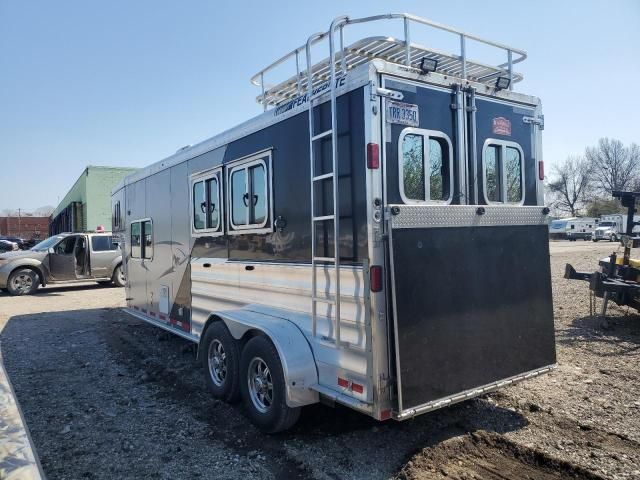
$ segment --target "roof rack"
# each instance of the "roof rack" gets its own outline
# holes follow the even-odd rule
[[[525,51],[478,37],[420,17],[404,13],[391,13],[382,15],[359,18],[352,18],[345,16],[334,19],[329,30],[311,35],[305,44],[291,51],[255,74],[251,79],[252,84],[261,87],[261,93],[256,100],[266,109],[274,106],[303,94],[308,90],[309,81],[308,77],[310,52],[312,46],[328,38],[332,45],[335,32],[339,33],[339,46],[328,56],[333,58],[339,75],[344,75],[351,69],[375,59],[380,59],[418,69],[423,58],[437,60],[436,72],[488,85],[494,86],[498,77],[505,76],[509,79],[509,90],[517,82],[523,79],[522,75],[513,71],[513,65],[525,60],[527,56]],[[344,28],[349,25],[396,19],[402,20],[404,25],[404,36],[403,40],[381,36],[364,38],[348,46],[344,47]],[[460,49],[458,53],[447,53],[412,43],[410,33],[413,23],[447,32],[459,37]],[[506,55],[506,62],[496,65],[489,65],[468,59],[466,55],[466,44],[469,39],[503,51]],[[268,89],[265,84],[265,75],[286,62],[295,58],[296,74]],[[330,59],[326,58],[319,63],[311,66],[311,82],[313,89],[330,79]],[[305,70],[301,70],[300,56],[305,52],[307,61]]]

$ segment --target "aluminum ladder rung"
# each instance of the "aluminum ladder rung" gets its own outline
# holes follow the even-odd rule
[[[313,297],[313,301],[316,302],[323,303],[331,305],[335,305],[336,303],[336,301],[334,297]]]
[[[311,276],[311,304],[312,334],[315,338],[317,331],[317,308],[318,302],[334,306],[333,332],[335,336],[334,340],[336,345],[340,345],[341,321],[339,235],[339,217],[338,173],[337,116],[336,111],[337,107],[336,88],[335,84],[336,74],[334,60],[335,56],[334,39],[336,28],[332,22],[329,35],[330,43],[329,81],[331,96],[331,125],[330,129],[314,135],[314,113],[315,103],[312,98],[308,103],[309,127],[310,180],[311,220]],[[327,215],[315,216],[315,186],[317,181],[331,179],[333,202],[333,214]],[[332,220],[334,225],[332,234],[334,257],[316,255],[316,243],[317,235],[316,222]],[[314,153],[317,147],[316,141],[328,137],[331,141],[331,171],[327,173],[316,175],[316,157]],[[333,282],[335,294],[324,297],[318,296],[319,291],[325,291],[324,285],[319,288],[317,276],[319,268],[335,272],[335,278]],[[306,47],[307,70],[312,73],[311,50],[311,41],[308,40]],[[308,74],[307,79],[307,92],[310,97],[313,90],[313,74]]]
[[[334,176],[334,173],[332,172],[330,172],[328,173],[316,176],[313,177],[313,182],[335,177]]]
[[[315,135],[312,137],[312,141],[315,141],[323,138],[332,134],[333,133],[333,129],[330,129]]]
[[[335,257],[334,257],[315,256],[313,258],[314,261],[327,262],[331,262],[335,263],[336,260]]]
[[[335,216],[335,215],[331,214],[333,215],[329,215],[312,217],[312,219],[315,223],[315,221],[319,221],[334,220]]]

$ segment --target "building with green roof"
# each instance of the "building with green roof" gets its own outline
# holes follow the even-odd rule
[[[65,232],[78,232],[95,231],[98,226],[103,226],[106,231],[111,231],[111,192],[113,187],[125,177],[139,169],[124,167],[93,166],[89,165],[82,173],[51,215],[50,235]]]

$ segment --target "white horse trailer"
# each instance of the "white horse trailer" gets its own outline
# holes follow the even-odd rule
[[[251,421],[267,432],[283,431],[296,421],[301,407],[323,400],[346,405],[380,420],[406,419],[548,371],[556,365],[547,227],[549,210],[543,205],[542,120],[540,100],[511,90],[522,77],[512,67],[526,58],[525,52],[404,13],[362,18],[339,17],[332,22],[329,31],[309,37],[306,43],[259,72],[251,81],[262,89],[257,99],[265,111],[256,118],[173,155],[127,177],[113,192],[114,226],[126,251],[127,312],[198,344],[198,351],[212,395],[230,401],[242,398]],[[343,37],[351,24],[387,21],[404,23],[405,38],[369,37],[344,46]],[[418,27],[440,30],[458,38],[462,50],[451,55],[410,42],[410,32]],[[464,46],[474,41],[503,53],[505,62],[494,66],[467,59]],[[321,42],[328,43],[331,61],[312,62],[311,47]],[[289,65],[294,69],[291,77],[268,88],[265,78]]]

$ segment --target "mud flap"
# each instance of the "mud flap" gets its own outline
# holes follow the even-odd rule
[[[473,207],[448,207],[459,214],[455,221],[430,222],[437,210],[412,211],[421,219],[407,223],[397,219],[391,229],[390,253],[392,272],[397,380],[399,413],[461,393],[546,367],[556,363],[548,238],[548,227],[536,218],[527,207],[529,218],[516,219],[515,224],[499,224],[509,211],[492,211],[488,218],[477,219]]]

